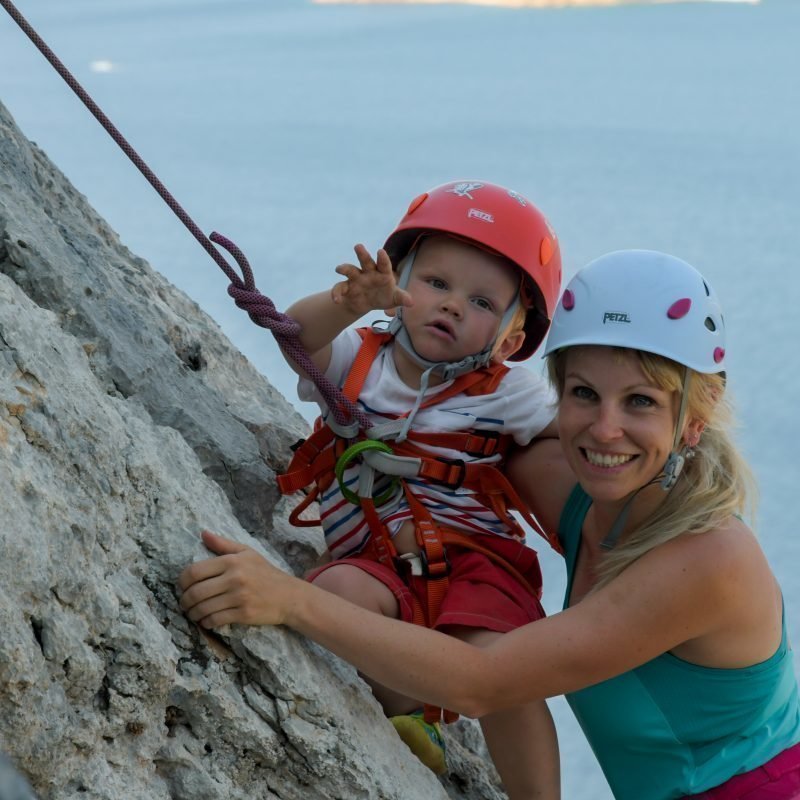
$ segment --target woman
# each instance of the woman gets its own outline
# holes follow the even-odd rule
[[[559,393],[559,441],[545,440],[520,453],[509,466],[510,474],[546,529],[558,531],[566,554],[568,585],[564,611],[508,634],[481,649],[432,631],[370,614],[276,570],[250,549],[206,532],[203,541],[221,557],[190,565],[181,576],[182,602],[190,618],[209,628],[228,623],[286,624],[326,646],[381,683],[425,701],[478,717],[546,697],[566,693],[616,796],[622,800],[664,800],[683,797],[760,799],[800,797],[800,708],[779,587],[752,532],[740,518],[746,506],[748,473],[726,434],[724,387],[725,327],[714,293],[695,269],[676,258],[647,251],[624,251],[604,256],[583,269],[571,281],[556,312],[547,346],[550,372]]]

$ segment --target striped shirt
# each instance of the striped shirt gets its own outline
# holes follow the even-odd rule
[[[473,396],[462,393],[421,409],[413,420],[412,431],[432,433],[478,430],[510,435],[517,444],[525,445],[546,427],[555,414],[555,396],[545,379],[522,367],[511,367],[493,393]],[[407,479],[406,483],[436,521],[466,533],[480,533],[510,538],[514,535],[508,524],[476,499],[474,492],[463,487],[452,489],[417,479]],[[396,372],[392,343],[380,350],[368,373],[358,400],[359,406],[376,425],[396,419],[409,411],[417,398],[417,390],[405,384]],[[328,548],[334,559],[344,558],[361,551],[371,534],[360,507],[348,502],[335,480],[320,498],[320,515]],[[361,338],[355,329],[347,329],[333,342],[331,359],[326,376],[340,387],[343,383],[361,344]],[[378,508],[379,516],[393,536],[412,515],[401,489],[397,488],[389,500]],[[418,445],[435,456],[478,463],[497,463],[499,455],[483,458],[446,448]],[[318,402],[324,420],[328,411],[314,384],[302,377],[297,385],[300,400]],[[344,471],[344,484],[355,491],[358,483],[360,466],[356,460]],[[392,484],[389,476],[377,476],[372,494],[377,495]],[[447,382],[427,390],[425,402],[452,384]]]

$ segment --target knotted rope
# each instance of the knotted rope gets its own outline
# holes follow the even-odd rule
[[[366,415],[335,386],[316,366],[300,343],[299,336],[301,329],[296,321],[276,309],[273,302],[256,288],[252,270],[246,257],[234,243],[221,234],[213,232],[207,237],[76,79],[10,0],[0,0],[2,6],[138,169],[168,206],[227,276],[230,281],[228,293],[235,301],[237,306],[246,311],[254,323],[271,331],[284,353],[314,382],[338,424],[346,428],[356,422],[363,428],[370,428],[370,423]],[[220,245],[234,258],[242,273],[242,278],[215,246]]]

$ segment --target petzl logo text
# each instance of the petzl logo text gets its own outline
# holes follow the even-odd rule
[[[472,218],[479,219],[485,222],[493,223],[494,219],[493,215],[487,212],[474,208],[470,208],[468,212],[468,218]]]
[[[603,325],[609,322],[614,323],[630,323],[631,321],[627,313],[621,312],[605,312],[603,316]]]

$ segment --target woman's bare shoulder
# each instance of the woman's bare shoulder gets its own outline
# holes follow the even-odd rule
[[[665,557],[694,562],[702,570],[706,578],[711,578],[715,582],[725,580],[730,571],[744,576],[749,572],[766,566],[766,559],[762,549],[753,531],[738,517],[732,515],[727,517],[711,529],[698,533],[682,535],[659,548]]]
[[[676,647],[673,652],[686,660],[714,667],[733,667],[750,665],[765,659],[773,653],[781,637],[781,596],[779,587],[765,555],[752,530],[740,519],[732,516],[706,532],[682,536],[657,548],[644,559],[658,565],[656,569],[679,581],[686,598],[694,609],[695,619],[705,619],[705,627],[695,638]]]

